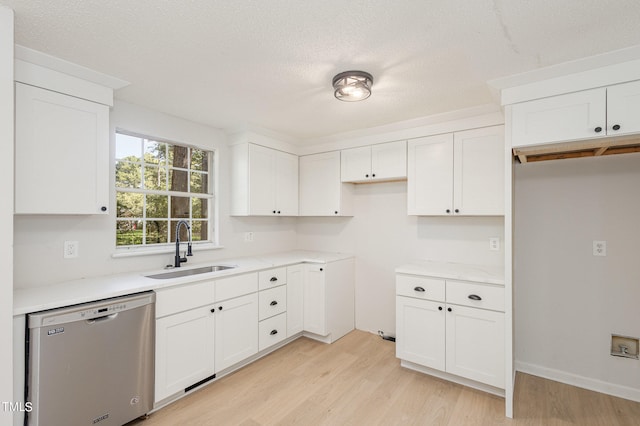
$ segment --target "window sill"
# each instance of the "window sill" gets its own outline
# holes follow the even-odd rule
[[[115,252],[110,256],[113,258],[120,258],[144,256],[164,254],[175,253],[175,245],[167,245],[160,247],[139,247],[117,248]],[[224,246],[213,244],[215,243],[205,243],[201,244],[193,243],[192,248],[193,252],[222,249]],[[181,243],[181,254],[185,247],[187,246]]]

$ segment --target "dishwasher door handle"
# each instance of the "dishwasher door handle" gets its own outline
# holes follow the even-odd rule
[[[112,313],[114,314],[107,315],[86,320],[87,325],[88,324],[95,324],[95,323],[107,321],[115,319],[118,315],[118,313]]]

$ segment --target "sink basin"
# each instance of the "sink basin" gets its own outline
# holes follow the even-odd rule
[[[234,266],[216,265],[203,267],[190,269],[178,269],[168,272],[151,275],[145,276],[153,279],[167,279],[176,278],[207,273],[225,270],[234,268]]]

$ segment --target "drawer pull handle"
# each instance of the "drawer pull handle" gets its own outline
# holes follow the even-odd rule
[[[417,286],[418,287],[414,287],[414,291],[421,292],[425,292],[425,289],[423,287]]]
[[[467,297],[470,299],[476,301],[480,301],[483,299],[479,296],[474,294],[472,294]]]
[[[279,303],[276,301],[272,301],[270,304],[270,306],[275,306]]]
[[[270,280],[270,282],[274,282],[278,280],[277,277],[271,277]]]
[[[278,331],[274,329],[274,331],[273,329],[270,333],[270,335],[275,335],[279,332]]]

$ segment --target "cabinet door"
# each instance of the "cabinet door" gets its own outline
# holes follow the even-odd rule
[[[325,276],[324,267],[320,267],[316,265],[305,265],[304,296],[304,330],[313,333],[324,336],[328,335],[326,316],[326,299]]]
[[[446,371],[451,373],[500,388],[504,388],[504,362],[505,358],[504,333],[504,313],[453,305],[448,305],[446,319]]]
[[[300,216],[335,216],[341,214],[340,207],[341,196],[340,165],[340,151],[335,151],[326,153],[311,155],[300,157]]]
[[[453,192],[453,155],[453,133],[435,136],[420,138],[408,142],[408,215],[445,215],[452,214]]]
[[[607,135],[612,136],[640,132],[640,117],[638,113],[640,109],[640,80],[628,83],[616,85],[607,88]],[[616,131],[613,126],[620,126]]]
[[[368,146],[363,147],[341,150],[341,182],[363,182],[371,179],[371,147]]]
[[[215,314],[211,312],[213,305],[188,311],[158,319],[156,323],[156,354],[155,377],[155,402],[160,401],[214,374],[214,346]]]
[[[304,313],[303,309],[304,305],[304,296],[303,292],[304,276],[304,269],[303,265],[295,265],[287,268],[287,326],[287,338],[303,331],[304,325]]]
[[[249,181],[250,215],[273,215],[276,210],[275,202],[276,180],[275,170],[276,164],[276,151],[259,145],[249,144],[249,172],[250,176]]]
[[[606,130],[606,88],[600,88],[545,98],[512,105],[512,146],[517,147],[565,141],[590,139],[605,136]]]
[[[496,126],[454,133],[454,214],[467,215],[504,215],[504,174],[505,153],[504,142],[504,126]]]
[[[298,195],[299,191],[298,184],[298,176],[299,172],[298,161],[298,156],[282,152],[277,152],[275,174],[276,172],[276,194],[275,205],[277,214],[285,216],[298,216]]]
[[[109,114],[107,106],[16,82],[15,105],[16,126],[15,143],[15,212],[30,214],[96,214],[107,213],[109,202]]]
[[[407,177],[407,146],[406,141],[400,141],[380,144],[371,146],[371,171],[373,179],[378,180],[402,179]]]
[[[215,339],[216,343],[215,351],[216,371],[221,371],[253,355],[258,352],[258,293],[248,295],[225,301],[216,305]]]
[[[401,359],[439,370],[445,371],[445,319],[444,304],[432,301],[416,299],[402,296],[396,296],[396,356]]]

